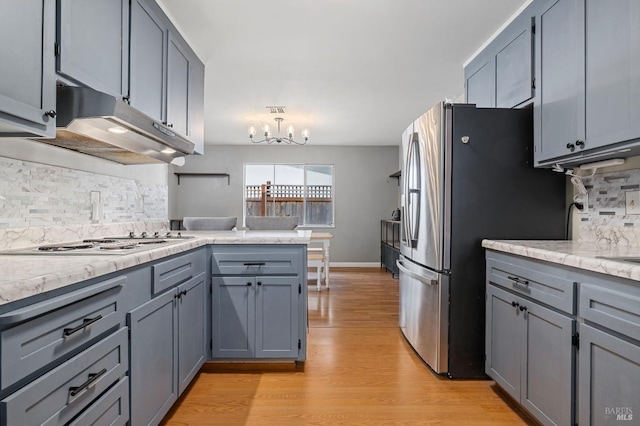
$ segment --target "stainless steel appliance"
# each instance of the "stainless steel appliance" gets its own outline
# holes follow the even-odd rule
[[[534,169],[532,165],[533,128],[531,108],[517,109],[477,108],[473,105],[440,103],[412,123],[402,135],[403,164],[401,194],[402,225],[401,254],[398,264],[400,272],[400,328],[420,357],[436,372],[454,378],[484,378],[485,264],[481,239],[565,239],[565,176],[545,169]]]
[[[153,119],[131,106],[124,101],[107,94],[83,87],[59,86],[57,90],[57,98],[56,139],[34,139],[40,142],[50,144],[124,164],[170,163],[176,159],[194,152],[195,144],[186,137],[168,126]]]

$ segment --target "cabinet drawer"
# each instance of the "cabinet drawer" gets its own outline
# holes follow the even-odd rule
[[[93,339],[124,322],[125,316],[121,304],[122,287],[127,281],[126,275],[106,282],[109,284],[104,291],[71,304],[41,315],[0,332],[0,385],[3,389],[61,357],[74,351]]]
[[[513,291],[519,294],[525,295],[535,300],[570,314],[575,314],[575,303],[574,298],[576,283],[572,280],[564,277],[566,271],[550,266],[519,258],[492,253],[487,259],[487,278],[490,282]]]
[[[129,382],[127,377],[124,377],[113,387],[106,393],[97,400],[84,412],[68,425],[71,426],[77,426],[98,425],[121,426],[126,425],[129,419]]]
[[[302,250],[298,248],[274,247],[275,248],[252,247],[248,247],[240,250],[232,250],[233,248],[229,248],[229,250],[215,250],[212,255],[212,274],[217,275],[233,275],[298,274],[302,268],[303,262]]]
[[[175,286],[192,278],[204,270],[205,258],[205,250],[198,250],[198,251],[175,257],[166,261],[160,262],[152,266],[152,294],[155,295]]]
[[[128,333],[125,327],[107,337],[14,393],[0,402],[0,412],[4,418],[0,419],[0,424],[16,425],[58,425],[65,424],[82,411],[94,400],[126,374],[128,367]]]
[[[582,284],[580,288],[579,316],[590,322],[597,324],[636,340],[640,342],[640,292],[633,294],[629,292],[621,292],[604,287],[590,284]]]

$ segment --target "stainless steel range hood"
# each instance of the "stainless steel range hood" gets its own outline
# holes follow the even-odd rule
[[[165,125],[156,121],[117,98],[88,88],[65,86],[59,86],[57,90],[57,124],[56,139],[36,139],[39,141],[123,164],[171,163],[174,159],[194,153],[195,144]]]

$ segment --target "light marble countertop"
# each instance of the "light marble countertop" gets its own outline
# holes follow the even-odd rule
[[[609,244],[599,244],[592,242],[571,241],[519,240],[483,240],[482,244],[484,248],[513,254],[567,266],[633,280],[640,281],[640,263],[634,263],[626,261],[607,259],[614,257],[640,258],[640,247],[632,247]]]
[[[297,231],[183,231],[183,235],[191,235],[196,237],[135,253],[110,255],[4,255],[0,254],[0,306],[5,304],[86,280],[122,270],[209,244],[309,244],[312,232],[307,229]]]

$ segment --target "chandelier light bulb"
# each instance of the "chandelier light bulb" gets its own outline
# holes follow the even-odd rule
[[[285,136],[281,135],[281,125],[285,118],[277,117],[274,119],[277,124],[277,135],[274,137],[271,132],[269,124],[264,124],[262,127],[264,139],[260,140],[255,140],[254,137],[256,133],[256,130],[252,125],[249,129],[249,137],[253,143],[265,143],[270,144],[275,143],[279,144],[283,142],[286,144],[305,145],[309,137],[309,132],[306,128],[302,133],[303,138],[304,136],[304,141],[297,141],[294,139],[295,129],[292,125],[287,126]]]

